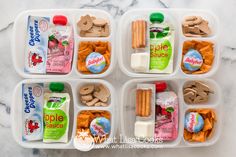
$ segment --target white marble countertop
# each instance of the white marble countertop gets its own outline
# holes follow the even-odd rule
[[[236,75],[233,73],[236,68],[236,32],[235,28],[236,22],[234,18],[236,15],[236,2],[233,0],[222,1],[224,0],[172,0],[118,0],[82,0],[78,1],[68,0],[51,0],[44,3],[38,0],[27,0],[23,1],[13,0],[9,0],[5,1],[0,1],[0,16],[1,20],[0,27],[0,106],[0,152],[2,157],[8,156],[27,157],[36,156],[34,157],[53,156],[61,157],[65,156],[127,156],[166,156],[174,157],[181,156],[181,157],[194,156],[198,157],[201,156],[208,157],[213,156],[218,157],[222,156],[229,157],[236,155],[236,151],[235,147],[236,143],[236,137],[235,133],[236,129],[236,124],[234,121],[236,118],[236,109],[235,105],[236,99]],[[221,57],[221,65],[215,77],[223,90],[223,109],[224,114],[222,134],[218,142],[214,145],[209,147],[195,148],[165,149],[111,149],[95,150],[85,153],[74,150],[51,150],[27,149],[23,148],[16,143],[13,138],[11,132],[10,114],[11,110],[11,98],[14,87],[21,79],[15,71],[11,59],[11,44],[12,26],[14,19],[21,11],[29,9],[65,8],[91,8],[102,9],[110,12],[117,21],[118,22],[120,16],[126,11],[133,8],[164,8],[162,7],[175,8],[191,8],[211,10],[219,17],[221,26],[221,38],[220,42],[222,46]],[[125,76],[121,82],[125,82]]]

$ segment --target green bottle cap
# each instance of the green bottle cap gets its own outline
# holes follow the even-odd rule
[[[62,92],[64,89],[64,83],[58,82],[51,82],[49,85],[49,89],[53,92]]]
[[[157,22],[162,23],[164,20],[164,15],[162,13],[156,12],[157,13],[152,13],[150,16],[150,21],[153,22]]]

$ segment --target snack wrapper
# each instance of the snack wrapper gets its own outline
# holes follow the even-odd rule
[[[178,135],[178,100],[177,96],[174,92],[170,91],[166,92],[163,92],[157,93],[156,108],[156,115],[155,134],[155,139],[159,139],[165,141],[171,141],[176,139]]]
[[[47,60],[46,71],[50,73],[68,73],[71,71],[71,67],[73,55],[74,41],[73,34],[73,30],[72,26],[67,26],[55,25],[57,26],[52,26],[49,31],[48,51],[47,56]]]
[[[43,84],[39,83],[40,84],[23,84],[22,87],[23,110],[23,118],[22,116],[23,122],[23,127],[22,140],[25,141],[29,141],[42,140],[43,138],[43,108],[42,110],[43,102]]]
[[[25,56],[25,71],[29,73],[46,73],[46,64],[47,56],[48,36],[48,32],[50,19],[47,17],[28,16],[27,33],[26,45]]]

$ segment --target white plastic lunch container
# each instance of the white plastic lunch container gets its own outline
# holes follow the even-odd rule
[[[219,34],[219,22],[217,17],[213,13],[203,10],[179,9],[163,9],[134,9],[126,12],[121,18],[119,22],[117,37],[119,39],[117,40],[118,46],[117,45],[118,53],[118,59],[119,65],[122,71],[127,75],[131,77],[157,77],[161,76],[178,77],[183,77],[187,78],[191,77],[193,78],[200,77],[198,78],[205,77],[209,77],[213,75],[217,70],[219,66],[220,57]],[[131,67],[131,54],[136,51],[132,48],[132,37],[131,24],[133,20],[141,19],[145,19],[148,23],[147,28],[147,47],[143,50],[147,52],[151,51],[150,50],[149,41],[149,24],[150,26],[149,18],[150,14],[154,12],[160,12],[164,14],[166,21],[169,21],[173,26],[175,30],[175,35],[173,68],[173,73],[168,74],[146,73],[139,73],[134,71]],[[182,71],[181,67],[183,42],[188,40],[197,40],[210,41],[214,43],[214,55],[215,55],[213,64],[211,70],[206,73],[202,74],[187,74]],[[189,37],[185,37],[182,32],[182,23],[185,17],[190,15],[201,16],[209,22],[209,26],[212,30],[212,35],[205,37],[195,37],[197,38]]]
[[[31,10],[25,11],[19,14],[15,20],[13,30],[12,53],[13,63],[16,70],[18,74],[25,78],[60,78],[64,77],[77,78],[102,78],[110,74],[114,68],[116,62],[115,51],[115,39],[114,34],[115,28],[114,21],[111,15],[105,11],[94,9],[47,9],[43,10]],[[25,72],[24,69],[26,41],[27,24],[27,20],[29,15],[35,16],[39,16],[52,17],[55,15],[63,15],[67,16],[69,24],[73,26],[74,34],[74,51],[71,71],[67,74],[33,74]],[[83,74],[77,70],[78,46],[80,41],[106,41],[110,42],[111,46],[111,52],[110,65],[108,69],[104,72],[100,74]],[[109,21],[110,31],[110,35],[107,37],[80,37],[78,32],[77,23],[81,16],[88,15],[86,14],[106,19]]]
[[[77,120],[77,116],[81,111],[88,110],[98,110],[108,111],[111,115],[111,129],[109,137],[114,137],[116,133],[117,125],[117,120],[116,107],[115,109],[116,103],[115,92],[113,86],[109,82],[97,79],[94,80],[84,79],[32,79],[28,79],[20,82],[15,88],[13,95],[11,116],[12,124],[12,131],[15,141],[23,147],[28,148],[32,148],[55,149],[75,149],[73,144],[73,140],[76,134]],[[69,129],[68,135],[69,141],[68,143],[43,143],[43,141],[22,141],[22,118],[23,114],[22,109],[22,84],[33,83],[43,83],[46,88],[50,82],[63,82],[65,85],[65,90],[70,94],[71,98],[69,113],[70,118]],[[82,86],[90,83],[97,84],[102,84],[108,88],[111,94],[109,104],[107,107],[90,107],[82,105],[79,99],[79,88]],[[108,137],[108,140],[101,144],[95,144],[94,148],[98,148],[103,147],[107,145],[111,142]]]
[[[222,108],[221,110],[222,104],[222,97],[221,90],[218,84],[214,81],[210,79],[198,79],[200,78],[192,79],[187,79],[164,77],[166,78],[162,78],[134,79],[129,81],[123,85],[121,92],[121,99],[120,97],[121,103],[120,112],[121,132],[122,138],[124,143],[129,144],[136,147],[145,148],[166,148],[187,147],[196,147],[213,145],[219,139],[222,127]],[[166,81],[168,85],[171,89],[173,91],[177,94],[179,103],[179,120],[178,135],[177,139],[173,141],[165,142],[159,144],[147,143],[139,143],[138,141],[134,140],[126,141],[131,138],[135,140],[134,132],[134,127],[136,115],[135,116],[136,92],[137,84],[142,83],[148,84],[149,83],[153,83],[156,81]],[[184,127],[184,117],[186,112],[190,109],[200,109],[205,108],[213,109],[216,113],[217,121],[214,126],[213,135],[210,139],[208,139],[204,142],[200,143],[196,142],[191,142],[185,141],[183,137]],[[183,97],[183,87],[185,83],[189,81],[193,81],[193,80],[197,81],[201,81],[205,83],[214,91],[214,95],[210,95],[208,103],[198,104],[185,104]]]

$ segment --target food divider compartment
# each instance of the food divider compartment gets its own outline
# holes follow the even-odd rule
[[[221,121],[222,115],[222,111],[220,106],[217,106],[221,104],[218,104],[215,106],[208,105],[200,107],[199,105],[198,107],[192,106],[190,107],[185,109],[185,113],[183,114],[186,114],[187,113],[189,109],[210,109],[214,111],[215,112],[217,121],[215,122],[213,130],[213,136],[208,139],[204,142],[200,143],[202,142],[190,142],[184,139],[184,138],[182,139],[184,144],[182,145],[186,145],[188,147],[195,147],[208,146],[212,145],[217,142],[220,136],[222,128],[221,128],[223,124],[222,123],[222,119]]]
[[[220,90],[218,86],[214,81],[210,80],[207,80],[203,79],[205,80],[201,81],[202,82],[207,85],[208,85],[211,90],[212,92],[213,90],[213,94],[211,91],[209,94],[208,100],[207,102],[197,103],[193,103],[189,104],[189,103],[184,101],[184,104],[188,106],[187,107],[191,106],[192,107],[196,107],[196,106],[200,107],[204,107],[206,105],[213,107],[217,106],[219,101],[221,101],[221,96],[220,98],[221,94],[218,91]],[[186,83],[188,83],[192,81],[192,80],[187,81],[187,80],[183,83],[183,88]],[[183,90],[184,88],[183,89],[182,87],[182,92],[183,94]]]
[[[201,10],[179,9],[133,9],[135,10],[127,11],[121,18],[119,24],[118,43],[118,47],[119,51],[118,56],[119,65],[124,73],[131,77],[157,77],[161,76],[180,77],[210,77],[215,73],[218,68],[220,59],[219,55],[220,47],[219,49],[218,34],[219,34],[218,29],[219,25],[218,20],[211,12]],[[173,72],[168,74],[160,73],[145,73],[135,72],[131,67],[131,54],[134,53],[134,49],[132,49],[132,40],[131,21],[138,19],[145,19],[150,25],[149,15],[155,12],[159,12],[163,13],[166,17],[168,22],[169,20],[175,29],[174,51],[173,66]],[[214,43],[214,60],[212,65],[211,70],[203,74],[196,74],[194,75],[190,74],[186,74],[182,71],[181,67],[182,57],[182,49],[184,41],[188,40],[200,40],[209,41]],[[182,23],[185,17],[192,15],[201,16],[209,22],[209,26],[212,30],[212,35],[205,37],[185,37],[182,32]],[[149,26],[147,26],[147,46],[142,52],[149,50],[150,46],[149,45],[150,40],[149,37]],[[141,52],[138,49],[137,52]]]
[[[95,110],[102,111],[100,110],[108,111],[111,116],[111,129],[109,137],[113,137],[115,136],[116,129],[117,123],[116,121],[115,106],[114,90],[111,84],[105,81],[97,79],[98,80],[91,80],[83,79],[85,80],[75,79],[46,79],[42,80],[32,79],[27,79],[29,80],[24,80],[19,83],[16,87],[13,94],[12,109],[12,130],[14,138],[18,144],[24,147],[29,148],[33,148],[56,149],[74,149],[73,140],[76,134],[77,122],[77,116],[79,112],[86,110]],[[69,126],[68,143],[60,143],[56,142],[50,143],[44,143],[42,140],[38,141],[22,141],[22,105],[22,84],[39,83],[43,83],[45,91],[50,91],[47,89],[50,82],[60,82],[64,83],[65,87],[65,91],[69,93],[71,99],[69,111],[69,120],[70,118]],[[102,84],[108,88],[111,94],[110,99],[110,105],[106,107],[88,107],[79,105],[77,89],[82,85],[89,84],[94,84]],[[96,144],[94,148],[99,148],[108,144],[111,143],[110,139],[100,144]]]
[[[110,74],[114,68],[115,62],[115,47],[114,40],[115,42],[114,35],[114,22],[112,16],[108,13],[104,11],[100,10],[92,9],[48,9],[46,10],[31,10],[23,12],[19,14],[14,23],[13,31],[12,52],[13,63],[16,70],[22,77],[27,78],[61,78],[66,76],[72,78],[101,78],[106,76]],[[40,74],[28,73],[24,71],[25,53],[26,43],[27,21],[29,15],[36,16],[41,16],[50,17],[50,23],[52,23],[52,17],[55,15],[65,15],[68,19],[68,21],[73,28],[74,46],[73,58],[70,72],[66,74],[52,73]],[[79,72],[77,68],[78,58],[78,46],[80,41],[106,41],[110,42],[111,46],[111,50],[110,65],[108,69],[105,72],[97,74],[83,74]],[[108,21],[110,30],[110,35],[107,37],[80,37],[78,34],[78,30],[77,23],[81,16],[88,15],[93,15],[97,17],[102,17]]]
[[[162,148],[189,147],[194,147],[211,145],[215,143],[219,138],[221,130],[222,120],[221,104],[222,102],[220,89],[216,82],[212,80],[208,79],[187,79],[163,77],[158,79],[153,78],[143,79],[134,79],[129,81],[123,85],[121,93],[121,106],[120,110],[121,122],[121,134],[123,139],[135,138],[134,134],[135,112],[135,101],[136,103],[135,94],[137,84],[142,83],[153,83],[157,81],[166,81],[171,90],[175,92],[178,96],[179,108],[179,113],[178,138],[173,141],[168,141],[170,142],[164,141],[163,143],[159,143],[155,144],[146,142],[142,143],[136,140],[122,141],[126,143],[126,144],[130,144],[134,145],[138,147],[158,148]],[[215,123],[213,135],[211,138],[202,143],[185,141],[183,137],[184,129],[184,124],[185,114],[187,110],[192,108],[201,109],[212,109],[216,112],[217,122]],[[201,104],[196,104],[188,105],[184,102],[183,93],[183,88],[184,84],[189,81],[200,81],[206,83],[214,92],[214,96],[211,97],[207,103]],[[212,100],[216,98],[218,100]]]

